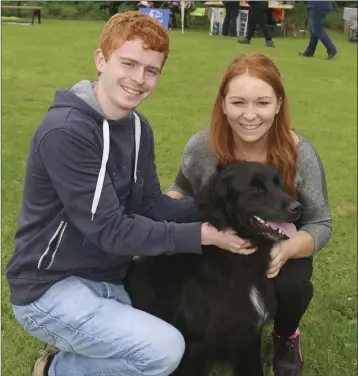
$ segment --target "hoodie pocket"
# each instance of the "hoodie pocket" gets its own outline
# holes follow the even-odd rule
[[[44,253],[41,256],[38,263],[38,269],[49,270],[51,267],[54,261],[56,254],[61,242],[64,233],[67,225],[67,222],[61,221],[53,236],[51,238]]]

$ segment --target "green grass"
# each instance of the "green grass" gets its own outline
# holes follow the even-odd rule
[[[212,105],[221,76],[225,68],[237,54],[246,51],[264,51],[273,57],[283,74],[291,106],[293,126],[314,143],[320,154],[325,167],[334,226],[333,236],[328,246],[316,256],[314,278],[315,296],[302,323],[303,350],[306,362],[304,376],[351,376],[356,374],[356,307],[357,262],[356,257],[356,186],[357,168],[356,164],[357,98],[357,45],[348,43],[345,36],[331,33],[341,54],[335,61],[325,61],[325,52],[321,44],[314,59],[305,59],[298,56],[308,41],[301,39],[276,39],[276,49],[264,49],[262,39],[255,39],[250,47],[238,45],[235,40],[217,36],[209,37],[207,31],[191,30],[182,35],[179,31],[171,32],[171,53],[155,94],[140,107],[152,124],[156,140],[157,165],[163,189],[166,190],[175,177],[184,145],[191,135],[208,126]],[[73,21],[46,21],[43,25],[25,28],[7,25],[2,28],[2,250],[2,376],[27,376],[34,355],[41,344],[25,333],[13,319],[6,279],[4,275],[6,265],[14,249],[13,239],[18,211],[20,207],[25,166],[31,136],[51,102],[56,88],[69,86],[82,79],[95,79],[93,52],[97,45],[103,22]],[[216,370],[215,376],[227,376],[226,370]]]

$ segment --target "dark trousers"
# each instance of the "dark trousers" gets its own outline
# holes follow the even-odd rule
[[[319,39],[326,48],[329,55],[337,53],[337,50],[330,38],[324,30],[324,22],[325,18],[329,11],[321,9],[314,8],[310,8],[309,11],[310,42],[304,53],[308,56],[313,56],[316,50]]]
[[[177,28],[177,23],[176,14],[181,15],[181,10],[180,5],[170,5],[169,7],[171,14],[171,19],[172,25],[170,25],[174,28]],[[187,10],[185,10],[184,15],[184,27],[187,28],[189,27],[189,11]]]
[[[266,13],[266,9],[260,6],[251,6],[250,13],[249,11],[248,25],[248,29],[246,37],[249,41],[253,37],[256,27],[257,23],[259,25],[260,29],[264,35],[266,41],[271,41],[272,39],[268,30],[267,25]]]
[[[302,317],[306,311],[313,296],[313,287],[311,281],[313,266],[313,258],[302,258],[300,259],[291,259],[287,261],[274,281],[278,303],[278,309],[274,321],[274,330],[281,338],[287,338],[294,333],[299,326]]]
[[[237,36],[237,20],[240,6],[239,2],[233,1],[229,2],[225,2],[225,6],[226,12],[223,24],[222,33],[226,36],[230,35],[231,36]]]

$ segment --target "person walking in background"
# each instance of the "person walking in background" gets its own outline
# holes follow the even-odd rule
[[[170,27],[173,28],[177,28],[177,23],[176,14],[180,15],[181,13],[180,5],[180,1],[175,1],[172,0],[168,1],[164,1],[160,6],[160,8],[168,8],[170,11]],[[187,17],[185,17],[185,27],[187,27],[188,23]]]
[[[335,46],[328,35],[324,29],[324,22],[327,15],[332,9],[332,1],[308,1],[307,7],[309,15],[310,40],[309,44],[304,52],[298,53],[302,56],[309,57],[313,57],[315,53],[317,46],[319,39],[327,49],[328,59],[332,60],[338,56],[338,52]]]
[[[241,44],[250,44],[256,28],[256,25],[259,24],[260,29],[264,35],[266,42],[266,47],[275,47],[270,34],[267,27],[267,22],[266,15],[268,8],[268,1],[248,1],[250,8],[249,16],[248,21],[248,30],[245,38],[237,41]]]
[[[237,20],[240,6],[240,2],[238,1],[223,1],[224,4],[226,12],[223,24],[223,27],[222,32],[224,36],[229,36],[236,37],[237,35]]]

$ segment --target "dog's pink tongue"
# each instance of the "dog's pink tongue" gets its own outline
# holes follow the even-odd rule
[[[287,237],[291,238],[295,236],[297,232],[296,226],[292,223],[282,223],[268,222],[271,228],[275,230],[280,229],[285,233]]]

